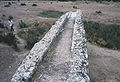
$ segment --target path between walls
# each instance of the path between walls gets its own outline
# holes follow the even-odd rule
[[[69,19],[66,23],[64,27],[64,29],[60,36],[59,35],[57,42],[56,40],[56,44],[52,47],[50,48],[52,48],[49,54],[48,58],[45,58],[44,57],[43,63],[38,67],[38,69],[34,75],[33,79],[32,77],[32,82],[65,82],[67,77],[67,73],[70,67],[71,57],[71,50],[70,52],[72,40],[73,23],[72,19]],[[44,62],[44,61],[48,61],[46,62]]]

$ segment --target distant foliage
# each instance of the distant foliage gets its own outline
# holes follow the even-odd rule
[[[32,4],[32,6],[37,6],[37,4]]]
[[[97,14],[101,14],[103,12],[99,11],[96,11]]]
[[[1,15],[4,17],[6,17],[6,15],[4,14]]]
[[[35,27],[39,26],[39,22],[36,21],[35,23],[34,21],[34,25]]]
[[[26,4],[24,3],[19,4],[22,6],[26,6]]]
[[[19,23],[19,27],[21,28],[25,28],[29,26],[21,20]]]
[[[48,11],[44,11],[38,14],[38,16],[40,16],[50,18],[58,18],[65,13],[62,12],[53,10],[46,10]]]
[[[73,6],[74,9],[77,9],[77,6]]]
[[[11,5],[11,2],[8,2],[8,5]]]
[[[4,7],[10,7],[10,5],[6,4],[8,5],[4,5]]]
[[[7,18],[12,20],[13,18],[13,16],[7,16],[9,17]]]
[[[87,40],[92,43],[94,43],[107,48],[116,49],[120,49],[120,25],[112,24],[110,24],[106,25],[108,24],[103,24],[96,22],[91,21],[87,22],[85,21],[84,23],[85,27]]]

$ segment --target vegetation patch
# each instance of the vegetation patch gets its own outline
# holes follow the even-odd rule
[[[96,11],[97,14],[101,14],[103,12],[99,11]]]
[[[27,28],[29,26],[21,20],[19,23],[19,27],[22,28]]]
[[[26,6],[26,4],[24,3],[19,4],[22,6]]]
[[[16,50],[18,50],[17,43],[17,39],[16,39],[14,34],[6,27],[1,23],[0,24],[0,30],[1,28],[0,33],[0,42],[6,43],[7,44],[11,46]]]
[[[9,17],[7,18],[12,20],[13,18],[13,16],[7,16]]]
[[[32,6],[37,6],[37,4],[32,4]]]
[[[1,15],[4,17],[6,17],[6,15],[4,14]]]
[[[51,25],[46,24],[42,23],[44,24],[39,23],[41,24],[36,23],[38,24],[34,26],[36,26],[36,27],[28,29],[27,31],[22,31],[18,33],[18,36],[22,38],[26,41],[26,45],[25,48],[30,49],[34,46],[34,44],[40,40],[41,38],[42,40],[42,38],[45,34],[51,27]]]
[[[74,9],[77,9],[77,6],[73,6]]]
[[[104,24],[92,21],[87,21],[89,22],[84,21],[84,22],[86,33],[87,40],[92,43],[94,43],[107,48],[114,49],[120,49],[120,41],[119,43],[120,39],[120,25],[112,24]]]
[[[4,5],[4,7],[10,7],[10,5],[6,4],[8,5]]]
[[[46,10],[48,11],[44,11],[38,14],[38,16],[50,18],[58,18],[65,13],[63,12],[52,10]]]
[[[8,2],[8,5],[11,5],[11,2]]]

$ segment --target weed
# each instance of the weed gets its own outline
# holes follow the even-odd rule
[[[11,5],[11,2],[8,2],[8,5]]]
[[[35,27],[39,26],[39,22],[36,21],[35,23],[34,21],[34,25]]]
[[[6,17],[6,15],[4,14],[1,15],[4,17]]]
[[[19,24],[19,27],[22,28],[27,28],[29,26],[21,20]]]
[[[24,3],[19,4],[22,6],[26,6],[26,4]]]
[[[4,5],[4,7],[10,7],[10,5]]]
[[[37,6],[37,4],[32,4],[32,6]]]
[[[96,11],[97,14],[101,14],[103,12],[99,11]]]
[[[73,6],[74,9],[77,9],[77,6]]]
[[[13,16],[7,16],[9,17],[7,18],[12,20],[13,18]]]

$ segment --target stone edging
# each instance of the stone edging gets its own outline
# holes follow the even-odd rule
[[[74,13],[75,15],[75,17],[74,22],[75,20],[73,35],[72,41],[71,52],[72,60],[72,64],[70,68],[70,70],[68,74],[68,77],[66,82],[90,82],[90,80],[88,74],[88,62],[87,47],[85,35],[85,32],[82,19],[82,12],[80,11],[78,11]]]
[[[19,66],[17,70],[13,76],[11,80],[11,82],[27,82],[30,80],[28,79],[32,77],[32,75],[37,67],[37,65],[38,65],[41,60],[42,62],[43,55],[46,53],[53,42],[55,40],[56,36],[60,35],[59,34],[62,30],[64,25],[67,20],[69,15],[70,15],[71,12],[69,12],[65,14],[58,19],[58,21],[56,21],[55,26],[54,24],[51,28],[42,39],[43,40],[41,40],[35,44],[33,48],[32,48],[30,52],[22,62],[20,66]]]

